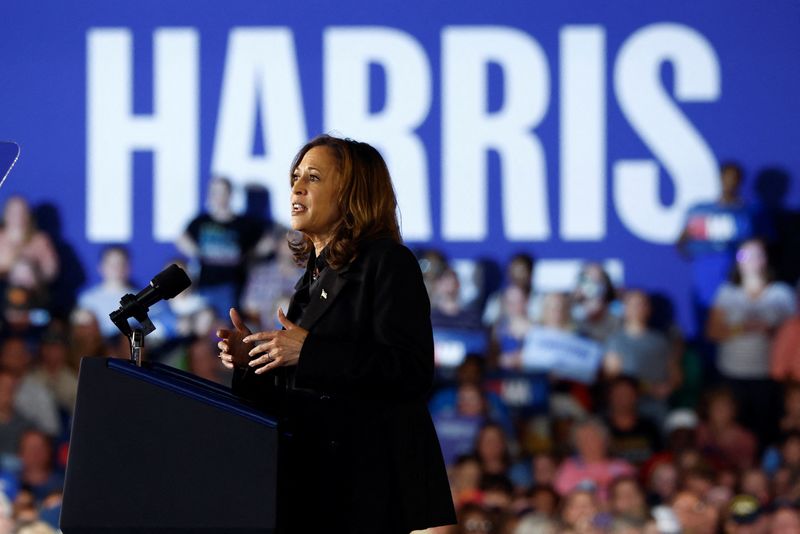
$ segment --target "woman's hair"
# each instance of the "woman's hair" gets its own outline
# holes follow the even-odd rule
[[[379,152],[367,143],[333,137],[329,135],[321,135],[308,142],[296,155],[292,163],[290,177],[308,151],[315,147],[326,146],[338,165],[338,184],[337,201],[341,219],[334,227],[331,240],[327,247],[327,261],[334,269],[339,268],[351,262],[364,242],[380,238],[390,238],[400,243],[401,237],[396,213],[397,205],[395,193],[387,166]],[[289,246],[297,263],[303,265],[313,249],[313,244],[307,236],[295,240],[289,239]]]

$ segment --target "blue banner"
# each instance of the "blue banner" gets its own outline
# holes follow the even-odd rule
[[[374,143],[385,156],[396,183],[405,238],[410,244],[440,248],[452,259],[490,258],[503,264],[514,252],[526,251],[543,260],[613,262],[623,283],[670,296],[685,327],[690,325],[690,266],[673,247],[691,207],[719,196],[719,161],[733,158],[743,163],[748,201],[757,202],[754,185],[763,169],[777,168],[792,178],[800,175],[796,121],[800,115],[800,4],[793,0],[748,1],[477,1],[399,2],[337,1],[99,1],[14,0],[4,5],[0,31],[0,138],[18,141],[23,152],[1,195],[22,194],[36,206],[52,206],[58,214],[60,237],[74,248],[92,282],[99,249],[109,242],[130,244],[136,278],[146,280],[177,253],[172,243],[203,205],[206,185],[211,174],[227,175],[238,187],[257,182],[271,191],[271,212],[278,221],[288,222],[288,167],[291,157],[307,138],[326,131]],[[780,201],[796,207],[800,191],[794,182]]]

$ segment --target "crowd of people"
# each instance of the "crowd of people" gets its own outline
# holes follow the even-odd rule
[[[659,307],[659,299],[642,289],[616,286],[602,264],[586,263],[569,290],[545,293],[534,287],[535,249],[509,258],[504,280],[491,291],[486,283],[466,296],[456,265],[437,250],[416,251],[431,301],[438,367],[429,405],[448,470],[459,525],[432,530],[441,533],[734,533],[800,532],[800,317],[797,310],[796,265],[782,255],[775,264],[777,227],[770,227],[746,208],[739,196],[741,170],[732,165],[722,166],[722,194],[719,201],[691,209],[679,245],[696,276],[693,289],[701,335],[689,339]],[[6,199],[0,230],[0,372],[0,532],[51,532],[57,524],[81,356],[129,358],[129,342],[107,318],[123,294],[133,292],[130,251],[123,245],[105,246],[97,261],[100,282],[63,291],[64,263],[50,235],[37,228],[34,212],[23,197]],[[233,305],[242,310],[248,323],[259,329],[274,329],[277,309],[285,309],[301,272],[286,245],[286,229],[257,214],[239,215],[231,207],[232,184],[216,177],[209,184],[207,209],[191,222],[176,243],[175,259],[192,275],[194,286],[175,298],[150,308],[156,330],[148,339],[147,358],[179,367],[212,381],[229,385],[231,377],[218,361],[216,331]]]

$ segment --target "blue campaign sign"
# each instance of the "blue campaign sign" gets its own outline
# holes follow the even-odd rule
[[[778,167],[792,178],[800,174],[796,121],[800,114],[800,35],[797,31],[800,8],[795,1],[575,0],[484,2],[479,0],[378,2],[364,0],[268,2],[252,0],[174,2],[161,0],[12,2],[0,23],[0,136],[18,140],[24,151],[13,186],[3,190],[58,209],[61,231],[88,267],[95,264],[99,248],[112,241],[131,244],[136,277],[145,281],[176,253],[172,242],[203,205],[205,186],[212,172],[229,176],[238,186],[256,182],[270,189],[272,214],[282,223],[288,220],[288,165],[294,152],[311,136],[327,131],[371,142],[383,152],[394,175],[407,242],[439,248],[452,258],[490,258],[502,263],[519,250],[552,261],[592,259],[619,264],[624,282],[672,297],[685,324],[689,322],[691,270],[673,248],[691,206],[717,198],[719,160],[735,158],[744,164],[749,192],[760,170]],[[796,205],[800,192],[794,183],[781,201]]]

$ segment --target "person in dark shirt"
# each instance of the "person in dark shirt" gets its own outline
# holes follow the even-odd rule
[[[249,253],[256,247],[263,232],[261,226],[255,219],[238,215],[233,212],[231,202],[232,184],[227,178],[215,177],[210,182],[208,192],[208,211],[201,214],[191,221],[186,230],[176,243],[179,250],[199,263],[199,274],[196,282],[199,293],[212,303],[218,315],[225,318],[229,309],[236,306],[246,275],[245,266]]]
[[[641,416],[638,411],[638,382],[629,376],[621,375],[610,382],[608,386],[608,411],[606,419],[610,435],[610,451],[612,455],[626,460],[635,465],[640,465],[649,459],[653,454],[661,449],[661,437],[658,427],[650,420]]]

